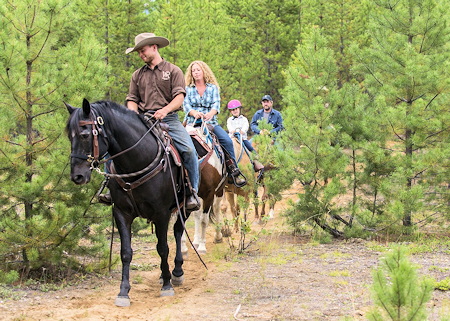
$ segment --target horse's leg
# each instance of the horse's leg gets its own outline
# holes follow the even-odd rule
[[[202,220],[203,210],[203,206],[201,206],[201,209],[192,213],[194,218],[195,224],[194,234],[193,245],[197,250],[201,241],[202,227]]]
[[[208,212],[204,214],[203,210],[195,214],[199,217],[196,217],[196,241],[199,242],[195,244],[197,249],[198,254],[206,254],[206,233],[207,223],[209,219],[209,215]]]
[[[132,259],[133,253],[131,246],[131,224],[134,219],[129,216],[125,216],[116,206],[113,209],[116,225],[118,229],[120,235],[121,245],[121,251],[120,251],[122,266],[122,278],[120,287],[120,291],[115,301],[116,306],[125,307],[130,305],[130,299],[128,294],[131,288],[129,280],[130,264]]]
[[[241,210],[240,205],[237,199],[237,195],[236,197],[235,204],[234,219],[234,223],[235,229],[234,227],[235,232],[239,232],[239,219],[241,214]],[[249,201],[247,197],[246,200],[247,203]]]
[[[175,265],[172,274],[172,284],[176,286],[181,285],[184,281],[184,272],[182,268],[184,261],[183,257],[181,240],[183,236],[186,237],[184,228],[182,220],[186,220],[178,215],[178,219],[174,225],[174,234],[176,245],[176,252],[174,261]]]
[[[214,243],[222,243],[223,241],[222,227],[223,225],[223,218],[221,210],[221,205],[223,198],[223,196],[216,196],[214,199],[213,203],[212,212],[210,215],[215,226],[215,232]]]
[[[259,208],[258,191],[256,188],[254,191],[254,208],[255,220],[259,222],[261,217],[263,216],[264,210],[264,203],[262,202],[261,216],[260,217]]]
[[[266,216],[266,206],[267,200],[262,197],[261,202],[261,206],[259,214],[259,217],[256,213],[255,215],[255,219],[256,217],[258,223],[262,223],[262,219]]]
[[[276,201],[276,199],[274,199],[269,202],[269,218],[274,218],[274,209]]]
[[[225,194],[227,200],[230,208],[230,213],[231,211],[233,220],[235,220],[237,215],[236,211],[235,198],[234,200],[235,194],[232,192],[227,191]],[[229,227],[230,226],[224,226],[224,230],[221,232],[226,236],[231,236],[232,233]]]
[[[168,260],[169,250],[167,239],[167,235],[169,219],[165,220],[163,219],[154,222],[155,226],[155,230],[157,238],[157,251],[161,259],[160,268],[161,270],[162,286],[160,294],[162,296],[174,296],[174,291],[171,282],[171,274],[169,268]],[[182,262],[181,248],[181,244],[182,228],[177,239],[176,238],[177,246],[177,254],[180,253],[181,260]],[[177,225],[178,219],[175,225]]]
[[[269,203],[269,210],[270,208],[270,196],[267,191],[267,188],[264,184],[263,186],[263,194],[261,198],[261,209],[260,218],[261,218],[260,222],[262,222],[262,218],[265,217],[266,213],[266,206],[268,201]],[[269,216],[270,218],[270,214],[269,212]]]
[[[183,258],[183,259],[187,259],[188,257],[188,248],[186,244],[187,242],[187,237],[186,232],[183,232],[181,240],[181,250]]]

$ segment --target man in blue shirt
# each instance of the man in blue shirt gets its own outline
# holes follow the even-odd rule
[[[264,95],[261,100],[261,103],[263,108],[257,111],[254,115],[252,119],[250,127],[254,134],[277,134],[284,129],[283,124],[283,120],[280,112],[274,109],[273,108],[273,98],[269,95]],[[272,125],[274,129],[271,129],[269,133],[266,129],[260,130],[259,127],[259,122],[263,120]]]

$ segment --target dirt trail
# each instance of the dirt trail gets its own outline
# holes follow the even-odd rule
[[[151,271],[132,270],[131,307],[124,308],[114,307],[114,300],[119,290],[120,274],[117,270],[107,277],[100,278],[92,277],[77,285],[57,291],[43,292],[29,291],[19,299],[0,300],[0,320],[18,320],[153,320],[158,321],[185,320],[189,321],[266,320],[345,320],[366,320],[365,314],[371,305],[369,286],[371,282],[371,270],[379,262],[380,252],[373,250],[370,243],[362,240],[336,241],[331,244],[313,244],[305,238],[297,238],[283,232],[287,230],[279,213],[286,205],[282,202],[276,206],[276,217],[264,228],[270,232],[260,237],[257,243],[251,247],[247,253],[230,261],[217,258],[227,251],[228,244],[209,244],[208,253],[204,258],[208,267],[207,271],[191,249],[189,258],[185,262],[185,285],[175,288],[175,297],[159,297],[159,278],[158,260],[153,244],[134,244],[135,254],[133,261],[137,268],[140,263],[156,267]],[[412,261],[420,265],[420,273],[432,276],[439,280],[449,276],[450,256],[446,249],[440,251],[412,256]],[[429,306],[429,320],[442,320],[442,316],[450,315],[450,296],[448,292],[435,291]],[[209,241],[213,238],[212,227],[209,234]],[[253,224],[255,230],[261,227]]]

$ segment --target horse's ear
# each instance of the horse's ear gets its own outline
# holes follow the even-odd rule
[[[72,114],[76,109],[76,108],[65,102],[64,103],[69,113]]]
[[[85,117],[88,117],[90,115],[91,107],[90,103],[89,102],[85,97],[83,100],[83,102],[82,106],[83,112]]]

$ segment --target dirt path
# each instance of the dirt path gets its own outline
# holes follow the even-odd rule
[[[135,245],[134,270],[130,273],[133,284],[130,294],[132,302],[131,307],[119,308],[114,306],[114,300],[119,290],[120,274],[117,270],[108,277],[87,279],[79,284],[58,291],[42,292],[31,291],[18,293],[19,299],[0,301],[0,320],[151,320],[160,321],[183,320],[191,321],[262,320],[348,320],[366,320],[365,314],[371,305],[369,286],[371,282],[371,270],[377,264],[381,253],[373,249],[373,243],[357,240],[348,242],[336,241],[331,244],[315,244],[304,238],[296,238],[287,233],[282,219],[278,216],[264,228],[270,232],[259,238],[258,242],[244,255],[228,260],[222,258],[229,248],[228,244],[209,244],[209,253],[204,257],[209,269],[204,268],[192,251],[185,264],[185,284],[175,289],[175,297],[159,297],[159,278],[158,260],[153,246],[148,244]],[[439,280],[448,277],[450,262],[448,251],[444,250],[412,256],[411,260],[420,266],[420,273],[432,276]],[[450,315],[450,296],[448,292],[435,291],[429,306],[429,320],[443,320],[442,316]],[[276,206],[278,214],[283,208],[283,203]],[[140,267],[145,264],[146,268],[144,272]],[[213,238],[211,229],[209,239]],[[148,272],[149,266],[155,268]],[[254,229],[261,228],[253,224]]]

